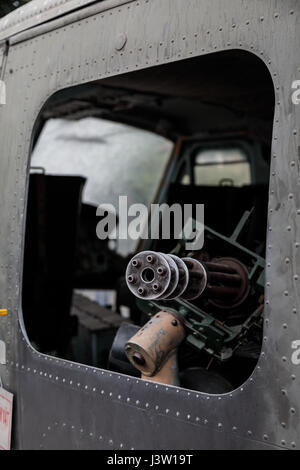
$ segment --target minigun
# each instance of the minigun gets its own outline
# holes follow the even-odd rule
[[[260,320],[263,309],[264,259],[254,252],[241,245],[238,241],[239,236],[247,221],[250,213],[246,212],[231,237],[226,237],[205,226],[207,243],[210,252],[215,251],[229,256],[212,256],[193,253],[183,257],[152,251],[144,251],[137,254],[130,260],[126,272],[127,286],[137,299],[137,306],[152,318],[126,343],[125,350],[128,360],[149,380],[173,384],[177,384],[177,348],[184,339],[194,348],[199,351],[204,351],[220,361],[225,361],[231,358],[235,350],[241,345],[251,328]],[[222,321],[213,314],[199,306],[199,299],[214,311],[231,312],[237,309],[242,309],[249,297],[256,298],[250,304],[252,309],[242,323],[231,325],[226,324],[226,318]]]

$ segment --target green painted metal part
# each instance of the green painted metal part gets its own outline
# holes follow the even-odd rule
[[[261,317],[263,306],[261,305],[252,313],[244,323],[234,326],[227,326],[209,314],[190,303],[182,300],[166,301],[145,301],[137,298],[137,304],[141,311],[152,316],[161,311],[167,310],[173,312],[179,317],[181,317],[188,332],[186,340],[189,344],[199,351],[204,350],[210,355],[222,361],[228,360],[244,339],[249,331]]]

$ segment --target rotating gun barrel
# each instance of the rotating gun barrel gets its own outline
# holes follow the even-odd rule
[[[247,268],[239,261],[229,257],[219,258],[210,262],[203,262],[191,257],[180,258],[172,254],[165,254],[152,251],[144,251],[134,256],[128,265],[126,273],[126,282],[131,292],[137,297],[144,300],[171,300],[178,299],[191,301],[202,297],[206,297],[217,306],[225,308],[233,308],[241,304],[247,296],[249,291],[248,274]]]

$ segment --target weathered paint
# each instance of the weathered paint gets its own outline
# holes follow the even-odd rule
[[[272,448],[300,448],[300,378],[299,365],[291,363],[292,343],[300,338],[299,294],[300,290],[297,271],[300,264],[300,205],[298,157],[299,149],[300,107],[292,104],[292,82],[300,78],[299,61],[300,40],[299,31],[300,5],[296,0],[275,1],[271,0],[227,0],[225,8],[223,0],[138,0],[92,15],[92,7],[83,10],[85,19],[51,29],[28,32],[19,43],[11,45],[4,77],[7,88],[7,105],[0,107],[0,133],[1,149],[0,172],[0,300],[8,307],[10,314],[0,319],[0,339],[5,338],[7,349],[7,365],[0,365],[0,373],[4,386],[16,395],[14,426],[14,448],[156,449],[227,448],[235,449]],[[256,55],[266,64],[273,79],[276,97],[273,137],[268,230],[264,343],[259,363],[252,375],[242,387],[226,395],[211,395],[153,383],[77,364],[40,354],[29,344],[23,324],[20,302],[28,162],[34,122],[42,106],[53,93],[66,87],[169,62],[230,49],[246,50]],[[115,49],[119,34],[126,34],[127,42],[121,53]]]
[[[125,349],[128,358],[131,362],[142,374],[142,378],[149,378],[149,380],[166,384],[179,385],[176,356],[178,347],[185,337],[186,333],[184,326],[176,316],[170,312],[165,311],[161,311],[151,318],[126,344]],[[136,364],[135,357],[136,352],[140,361]]]

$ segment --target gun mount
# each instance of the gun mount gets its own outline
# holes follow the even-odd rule
[[[167,337],[171,343],[177,345],[184,340],[198,351],[203,351],[220,361],[225,361],[231,358],[235,350],[245,342],[251,329],[259,326],[263,308],[264,260],[260,256],[241,245],[238,241],[239,235],[247,223],[250,213],[246,212],[231,237],[226,237],[206,227],[206,236],[208,251],[195,253],[180,257],[174,254],[167,254],[151,251],[145,251],[137,254],[129,262],[126,272],[126,281],[129,289],[135,295],[139,309],[151,317],[150,321],[132,338],[126,344],[125,351],[130,362],[146,376],[158,381],[169,376],[165,369],[170,361],[170,352],[161,346],[161,339]],[[168,328],[161,331],[155,336],[153,327],[159,323],[159,319],[166,311],[170,318],[183,327],[185,334],[180,336],[180,341],[175,341]],[[232,324],[226,320],[236,311],[243,312],[239,317],[243,320]],[[210,256],[215,249],[217,256]],[[174,348],[170,348],[174,359]],[[165,383],[174,383],[174,376],[171,382],[165,381]],[[176,368],[174,360],[171,367]],[[222,320],[217,315],[221,312]]]

